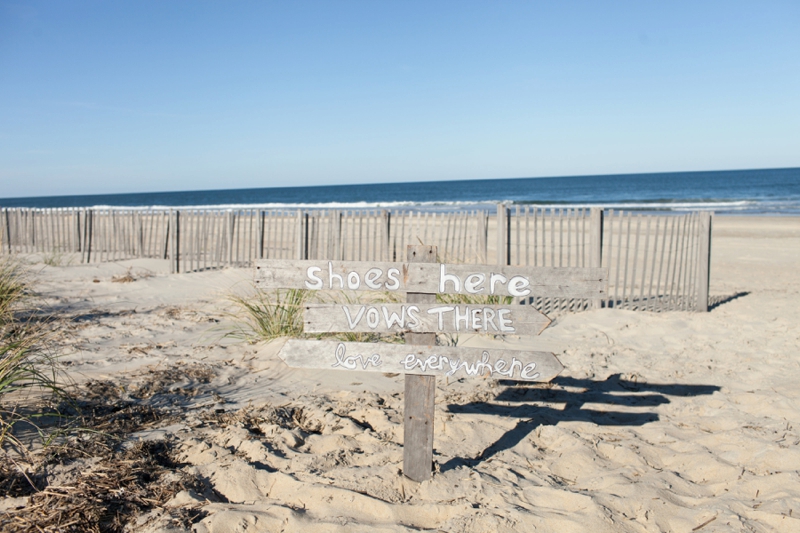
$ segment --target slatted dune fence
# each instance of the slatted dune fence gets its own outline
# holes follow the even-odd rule
[[[402,261],[407,244],[437,245],[440,261],[455,263],[485,263],[495,260],[498,264],[553,267],[608,267],[609,275],[608,298],[599,301],[531,298],[527,301],[547,314],[601,307],[654,311],[707,309],[710,232],[710,214],[656,215],[598,209],[548,209],[532,206],[516,206],[510,209],[500,205],[495,216],[481,210],[445,213],[398,210],[328,210],[194,209],[172,210],[96,209],[3,209],[0,213],[0,236],[3,253],[73,254],[83,263],[125,260],[137,257],[169,259],[173,272],[194,272],[231,266],[247,267],[260,258]]]
[[[512,265],[550,267],[580,267],[601,266],[592,262],[591,222],[589,209],[548,209],[531,206],[518,206],[514,209],[498,212],[498,227],[505,227],[505,231],[498,231],[498,263]],[[533,296],[526,299],[527,303],[546,313],[553,313],[584,310],[592,305],[591,300],[555,298]]]
[[[376,210],[322,210],[305,213],[301,222],[301,231],[306,242],[301,248],[301,257],[308,259],[319,259],[369,261],[386,261],[393,260],[389,247],[389,212]]]
[[[600,301],[531,297],[527,301],[544,312],[577,311],[599,306],[634,310],[661,311],[702,309],[702,302],[707,300],[708,282],[709,214],[693,213],[682,215],[654,215],[610,210],[604,213],[598,210],[578,209],[547,209],[526,207],[498,211],[498,226],[506,229],[498,232],[498,261],[504,264],[557,267],[606,267],[609,272],[608,298]]]
[[[206,209],[202,210],[182,210],[172,215],[175,232],[170,232],[170,251],[168,256],[175,259],[174,269],[179,272],[193,272],[221,268],[226,266],[247,267],[255,260],[261,258],[296,258],[298,253],[299,232],[298,221],[303,214],[293,210],[262,210],[250,209],[230,210]]]
[[[603,266],[609,266],[609,299],[604,303],[608,307],[649,311],[690,310],[697,308],[698,283],[701,279],[703,248],[707,246],[701,237],[703,226],[700,213],[666,216],[653,216],[611,211],[605,217],[603,241]]]
[[[143,257],[164,259],[170,256],[168,248],[170,221],[169,212],[158,210],[147,211],[110,209],[94,209],[77,211],[75,231],[77,239],[73,250],[80,253],[80,262],[108,262]],[[38,250],[44,252],[49,250]]]
[[[487,247],[488,214],[484,211],[470,211],[446,213],[408,211],[392,215],[393,225],[392,242],[396,257],[405,257],[405,246],[412,244],[434,245],[438,247],[439,260],[443,262],[460,263],[479,263],[486,262],[488,254]]]
[[[35,253],[39,252],[56,253],[68,253],[76,251],[80,241],[77,231],[80,214],[77,210],[59,209],[43,209],[41,210],[3,210],[0,222],[2,229],[0,236],[3,251],[7,253]]]
[[[302,223],[305,243],[303,258],[320,259],[394,261],[404,256],[405,245],[421,243],[438,246],[441,260],[453,262],[477,262],[486,260],[487,212],[475,211],[459,213],[442,213],[403,211],[393,212],[378,210],[323,210],[305,214]]]

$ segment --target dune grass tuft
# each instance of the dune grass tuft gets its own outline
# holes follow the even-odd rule
[[[234,315],[238,323],[234,330],[225,335],[229,337],[239,338],[254,342],[274,339],[280,337],[300,337],[303,333],[303,318],[304,304],[309,300],[309,291],[298,289],[291,289],[284,291],[276,290],[271,294],[258,290],[252,297],[244,297],[236,295],[229,297],[239,311]]]
[[[437,303],[469,305],[509,305],[513,303],[514,299],[512,296],[490,295],[455,294],[438,293],[436,296]]]
[[[30,293],[26,274],[20,263],[12,258],[6,258],[0,262],[0,326],[3,326],[14,321],[14,313],[18,310],[20,302]]]
[[[51,404],[53,400],[64,400],[68,397],[63,385],[65,378],[56,357],[47,349],[47,332],[40,321],[18,318],[31,310],[29,304],[31,292],[26,274],[20,264],[12,259],[7,259],[0,264],[0,446],[9,442],[21,448],[21,444],[13,435],[12,430],[17,424],[24,423],[38,432],[45,444],[54,434],[45,432],[36,423],[36,419],[57,416],[55,410],[48,408],[42,409],[43,405]]]

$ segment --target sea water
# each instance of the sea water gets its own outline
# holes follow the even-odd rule
[[[800,168],[585,176],[541,178],[507,178],[468,180],[270,188],[236,189],[0,199],[0,207],[114,207],[137,208],[171,207],[182,208],[312,208],[361,209],[375,208],[447,211],[492,207],[499,202],[511,205],[564,208],[601,206],[607,208],[646,211],[675,212],[710,210],[721,214],[800,215]]]

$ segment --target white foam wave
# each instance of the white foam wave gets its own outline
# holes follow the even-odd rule
[[[795,214],[800,213],[800,200],[790,199],[768,200],[708,200],[686,201],[632,201],[612,202],[534,203],[510,199],[505,201],[439,201],[417,202],[412,201],[360,202],[245,203],[182,205],[151,205],[125,206],[102,204],[84,207],[69,207],[47,208],[56,211],[71,211],[84,209],[121,211],[216,210],[234,211],[243,210],[295,210],[299,209],[318,210],[336,209],[341,210],[371,210],[380,209],[406,211],[410,210],[433,211],[455,211],[471,209],[483,209],[493,211],[498,204],[505,204],[511,207],[547,209],[585,209],[600,207],[605,209],[669,212],[702,211],[712,211],[732,213],[774,213]]]

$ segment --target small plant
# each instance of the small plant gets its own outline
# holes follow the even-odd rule
[[[64,259],[64,254],[53,249],[52,251],[44,255],[42,259],[43,263],[49,266],[54,267],[62,266]]]
[[[36,430],[44,443],[48,443],[58,432],[46,432],[35,423],[35,419],[58,417],[58,413],[54,409],[42,408],[51,400],[68,400],[68,396],[62,384],[65,380],[56,358],[44,347],[45,335],[39,326],[30,324],[16,325],[3,327],[0,343],[0,446],[9,440],[22,449],[21,443],[12,435],[12,430],[16,424],[22,422]]]
[[[54,410],[42,409],[42,403],[54,399],[64,400],[68,398],[62,385],[64,379],[56,358],[46,348],[46,333],[40,321],[19,322],[17,313],[23,310],[25,299],[31,295],[25,272],[17,262],[7,260],[0,265],[0,446],[10,441],[22,449],[21,443],[11,433],[16,424],[23,422],[36,429],[46,444],[55,433],[50,431],[49,436],[34,423],[36,418],[57,416]]]
[[[309,298],[309,291],[298,289],[290,289],[286,291],[277,290],[271,295],[259,290],[253,297],[231,296],[231,300],[238,308],[240,312],[235,314],[238,324],[235,330],[225,336],[241,338],[251,341],[268,340],[283,336],[298,337],[303,334],[303,315],[304,305]]]
[[[130,267],[124,275],[118,276],[113,276],[111,281],[114,283],[128,283],[136,281],[136,278],[132,274]]]
[[[12,259],[8,258],[0,262],[0,326],[8,324],[14,320],[14,313],[18,305],[21,301],[29,292],[27,285],[27,280],[24,272],[19,263]]]

